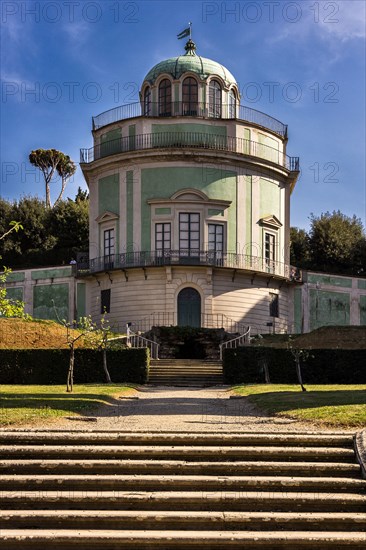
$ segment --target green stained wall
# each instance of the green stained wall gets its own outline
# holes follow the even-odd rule
[[[223,216],[224,214],[223,210],[215,209],[208,209],[208,216]]]
[[[127,226],[126,231],[127,251],[133,250],[133,241],[134,243],[133,234],[133,171],[126,171],[126,214]],[[141,250],[149,250],[143,248]]]
[[[338,277],[331,275],[309,274],[308,277],[308,282],[314,284],[318,283],[327,285],[343,287],[348,288],[352,288],[352,278],[344,278]]]
[[[102,157],[111,155],[112,154],[117,153],[121,151],[121,128],[118,128],[111,130],[101,136],[100,154]]]
[[[347,293],[320,291],[311,288],[310,293],[310,301],[309,305],[310,317],[310,330],[313,330],[321,326],[330,325],[350,325],[350,295]]]
[[[246,175],[244,176],[245,194],[246,198],[245,211],[245,228],[246,244],[252,243],[252,183],[252,176]],[[245,249],[245,254],[252,255],[252,249],[247,246]]]
[[[366,295],[361,295],[360,298],[359,302],[360,312],[360,325],[366,325]]]
[[[106,210],[114,213],[119,214],[119,174],[113,174],[99,179],[98,184],[98,206],[99,204],[98,213],[99,215],[103,214]]]
[[[84,283],[77,283],[77,290],[76,288],[77,294],[76,304],[77,310],[77,320],[81,317],[85,317],[86,315],[86,284]]]
[[[7,275],[6,280],[8,282],[21,282],[25,280],[25,273],[23,272],[12,272]]]
[[[23,301],[23,287],[14,287],[10,288],[7,288],[6,291],[6,298],[12,300],[16,300]]]
[[[294,291],[294,325],[295,323],[294,332],[297,333],[301,333],[302,331],[302,292],[301,288],[295,288]]]
[[[72,270],[71,265],[70,267],[50,269],[39,270],[33,271],[31,272],[31,276],[32,280],[36,280],[54,278],[71,277],[72,275]]]
[[[173,132],[184,132],[182,133],[193,132],[214,135],[227,136],[227,130],[226,126],[211,125],[195,123],[180,123],[178,124],[152,124],[152,133]]]
[[[261,177],[259,181],[260,199],[260,218],[265,216],[274,214],[278,218],[280,219],[280,189],[277,184],[271,182],[271,181],[262,178]]]
[[[148,199],[170,198],[173,194],[181,189],[192,188],[203,191],[210,199],[223,199],[233,201],[228,210],[228,250],[236,251],[236,172],[214,168],[206,169],[202,164],[202,168],[190,167],[174,167],[141,169],[141,198],[142,250],[150,250],[151,246],[151,211],[150,207],[147,203]]]
[[[225,146],[227,131],[226,126],[218,126],[203,124],[183,123],[169,125],[167,124],[152,124],[153,143],[156,147],[160,146],[175,145],[205,145]]]
[[[131,150],[135,149],[135,145],[136,141],[135,137],[136,135],[136,125],[131,125],[128,127],[129,133],[129,149]]]
[[[171,213],[171,208],[155,208],[155,214],[158,215],[170,215]]]
[[[51,285],[41,285],[33,287],[33,315],[35,318],[57,320],[57,317],[54,308],[55,304],[59,318],[69,320],[69,284],[53,284]]]

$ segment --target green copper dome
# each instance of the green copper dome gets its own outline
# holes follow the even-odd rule
[[[222,65],[212,60],[199,56],[195,52],[195,44],[189,39],[185,48],[187,53],[177,57],[173,57],[158,63],[149,71],[144,80],[152,85],[161,74],[170,74],[174,79],[178,79],[186,72],[192,72],[197,74],[201,80],[205,80],[212,75],[216,75],[222,78],[227,85],[236,84],[234,76]]]

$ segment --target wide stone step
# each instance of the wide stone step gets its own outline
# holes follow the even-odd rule
[[[57,509],[122,510],[178,510],[205,511],[209,510],[224,511],[294,511],[295,507],[297,512],[366,512],[366,495],[349,493],[330,493],[298,492],[295,497],[291,491],[280,492],[268,491],[232,491],[225,489],[218,491],[126,491],[118,490],[114,491],[90,490],[59,490],[49,491],[41,489],[31,489],[27,490],[3,490],[0,494],[0,509]]]
[[[169,446],[163,445],[88,445],[62,445],[61,447],[54,445],[0,445],[0,458],[42,458],[89,458],[93,457],[108,458],[127,458],[164,459],[168,457],[189,460],[201,459],[210,460],[256,460],[310,461],[331,462],[355,462],[355,450],[346,448],[308,447],[249,446],[191,446],[173,445]]]
[[[135,432],[119,430],[103,431],[96,430],[83,432],[76,430],[66,432],[62,430],[32,430],[26,431],[18,430],[0,431],[0,451],[5,444],[12,445],[30,446],[43,445],[51,446],[84,444],[101,445],[127,445],[125,444],[156,446],[169,444],[169,450],[173,446],[187,445],[188,447],[199,446],[216,446],[224,448],[224,446],[250,446],[281,447],[286,446],[295,447],[340,448],[353,449],[353,440],[352,435],[335,432],[324,433],[312,432],[299,433],[295,432],[257,433],[243,432],[238,433],[196,432],[151,432],[145,431]]]
[[[108,550],[124,548],[153,549],[157,548],[165,550],[187,548],[199,550],[203,546],[210,549],[242,548],[263,548],[296,550],[300,547],[309,549],[324,548],[343,548],[364,549],[365,539],[365,532],[342,533],[338,532],[309,532],[305,531],[295,532],[290,531],[274,532],[245,531],[241,532],[229,531],[155,531],[148,530],[144,531],[60,530],[48,530],[40,531],[35,529],[23,530],[12,530],[4,529],[1,534],[7,550],[22,549],[20,550],[47,548],[57,549],[64,548],[77,548],[81,550],[101,548]]]
[[[223,374],[220,369],[200,369],[200,370],[188,367],[186,368],[177,368],[173,369],[165,368],[158,368],[150,369],[149,376],[154,375],[154,376],[167,375],[176,376],[180,375],[193,376],[211,376],[213,375],[218,376]]]
[[[303,513],[281,512],[227,512],[205,511],[200,512],[160,511],[99,510],[95,511],[85,510],[10,510],[0,512],[0,529],[93,529],[97,524],[99,529],[121,529],[128,530],[132,529],[167,530],[230,530],[241,531],[257,529],[261,531],[292,530],[320,531],[324,530],[335,531],[361,531],[366,529],[366,513],[345,513],[329,512],[317,513],[311,512]]]
[[[245,491],[268,491],[309,492],[313,491],[319,493],[366,493],[366,481],[359,479],[350,479],[331,477],[326,478],[322,477],[256,476],[241,476],[233,475],[229,476],[179,475],[99,475],[91,477],[87,475],[67,475],[63,476],[41,475],[31,475],[3,475],[0,480],[0,490],[57,490],[90,490],[95,491],[99,489],[105,491],[115,490],[168,491],[178,490],[187,491],[211,491],[215,490],[220,491],[230,490]]]
[[[361,470],[359,465],[351,463],[317,462],[287,462],[265,461],[209,462],[205,461],[195,462],[172,460],[134,460],[86,459],[82,460],[60,459],[33,459],[23,460],[16,459],[0,461],[0,474],[32,474],[55,475],[82,473],[92,476],[99,474],[128,474],[191,475],[240,475],[298,476],[331,477],[361,479]]]
[[[184,359],[152,359],[150,362],[150,366],[169,365],[173,367],[177,365],[185,365],[204,366],[213,365],[222,367],[222,361],[218,360],[206,360]]]

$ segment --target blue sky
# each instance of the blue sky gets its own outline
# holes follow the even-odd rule
[[[79,148],[92,146],[91,117],[121,104],[138,101],[138,91],[144,76],[152,66],[163,59],[184,53],[184,41],[175,37],[191,21],[198,54],[219,61],[236,76],[242,96],[241,103],[275,117],[289,126],[288,154],[300,157],[302,173],[292,197],[291,225],[308,228],[310,214],[341,209],[343,213],[360,217],[364,225],[366,216],[365,195],[365,4],[363,0],[318,1],[299,0],[295,2],[276,0],[222,2],[218,1],[98,1],[80,0],[6,1],[1,2],[1,76],[2,80],[1,113],[1,198],[13,200],[25,195],[45,196],[42,176],[28,164],[28,153],[35,148],[56,148],[70,155],[74,161],[79,162]],[[86,188],[80,168],[65,192],[74,199],[78,186]],[[52,192],[54,199],[59,186],[56,181]]]

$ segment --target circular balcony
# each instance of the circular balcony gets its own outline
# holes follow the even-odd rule
[[[226,104],[218,106],[216,105],[212,109],[207,103],[186,103],[177,101],[171,104],[169,108],[158,103],[150,103],[146,106],[142,107],[140,102],[119,106],[104,112],[92,118],[93,124],[93,131],[113,123],[138,117],[180,117],[184,116],[207,119],[228,119],[237,120],[251,124],[272,132],[285,139],[287,138],[287,126],[278,120],[260,111],[241,105]]]
[[[283,278],[297,282],[301,281],[301,275],[299,270],[287,264],[257,256],[224,252],[207,251],[195,249],[187,250],[169,250],[162,251],[149,251],[127,252],[90,259],[84,257],[77,260],[76,273],[79,277],[118,270],[126,271],[128,269],[139,268],[173,266],[188,266],[224,268],[235,270],[242,270],[267,275],[271,277]]]
[[[259,158],[281,166],[290,171],[299,172],[299,157],[291,157],[281,152],[276,149],[257,142],[240,138],[197,132],[156,132],[158,133],[141,134],[134,136],[129,136],[107,141],[88,149],[80,149],[80,164],[88,164],[100,159],[123,153],[142,150],[174,148],[183,149],[191,148],[233,153],[245,156],[250,156]]]

